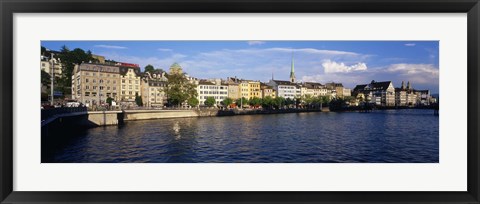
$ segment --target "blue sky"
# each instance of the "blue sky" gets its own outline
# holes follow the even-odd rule
[[[293,50],[295,63],[295,73],[298,81],[308,81],[324,83],[335,81],[343,83],[347,87],[352,88],[358,84],[366,84],[372,80],[381,81],[389,80],[393,82],[395,87],[399,87],[402,81],[410,81],[414,89],[429,89],[434,93],[438,93],[439,79],[439,41],[42,41],[41,45],[51,50],[59,50],[64,45],[71,49],[80,48],[116,61],[140,64],[142,68],[148,64],[152,64],[156,68],[167,70],[175,62],[179,63],[189,75],[200,78],[225,78],[231,76],[236,76],[240,78],[267,81],[272,78],[272,73],[275,79],[288,81]]]

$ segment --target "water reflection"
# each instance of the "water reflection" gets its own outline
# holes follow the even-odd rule
[[[43,157],[43,162],[186,162],[294,162],[298,163],[313,162],[421,162],[438,163],[438,116],[434,116],[432,110],[389,110],[369,113],[311,113],[264,115],[252,115],[229,117],[185,118],[139,121],[130,121],[120,128],[114,126],[89,129],[74,136],[60,148],[50,149],[48,155]]]

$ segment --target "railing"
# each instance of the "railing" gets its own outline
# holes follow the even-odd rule
[[[57,115],[69,113],[86,112],[87,112],[87,107],[61,107],[63,108],[59,108],[45,109],[41,110],[41,120],[44,120],[54,116]]]

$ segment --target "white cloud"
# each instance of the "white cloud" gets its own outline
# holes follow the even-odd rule
[[[388,72],[399,79],[412,82],[418,84],[438,84],[439,80],[439,69],[432,64],[393,64],[386,68],[386,72]]]
[[[322,83],[333,82],[341,82],[345,87],[353,88],[359,84],[368,84],[371,80],[380,81],[392,81],[395,87],[399,87],[402,81],[409,81],[415,89],[428,89],[435,92],[438,91],[439,77],[439,69],[432,64],[404,64],[393,64],[383,67],[378,67],[370,68],[364,71],[356,72],[326,72],[322,74],[312,74],[303,76],[301,81],[309,81]],[[338,67],[342,63],[337,63]]]
[[[324,67],[324,71],[326,74],[331,73],[343,72],[346,73],[354,71],[363,71],[367,70],[367,65],[364,63],[357,63],[349,66],[344,64],[343,62],[339,63],[338,63],[334,61],[327,60],[323,62],[322,65]]]
[[[403,45],[406,45],[404,46],[411,47],[416,46],[416,44],[414,43],[407,43]]]
[[[127,47],[120,46],[110,45],[95,45],[94,47],[102,48],[111,49],[127,49]]]
[[[164,48],[159,48],[156,50],[164,52],[169,52],[174,51],[172,49]]]
[[[261,45],[266,43],[263,41],[247,41],[248,45]]]

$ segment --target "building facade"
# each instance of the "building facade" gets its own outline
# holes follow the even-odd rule
[[[354,96],[358,98],[358,95],[361,94],[365,101],[365,102],[377,105],[378,106],[389,106],[387,107],[395,106],[395,89],[392,82],[390,81],[378,82],[371,80],[373,81],[369,84],[358,85],[354,88],[353,93],[354,91]]]
[[[261,92],[261,96],[262,94],[261,98],[264,98],[268,96],[272,98],[275,98],[276,97],[276,93],[273,87],[270,86],[264,83],[261,83],[260,86]]]
[[[342,83],[338,83],[333,82],[329,83],[326,83],[325,85],[327,89],[328,89],[331,94],[329,95],[333,98],[344,98],[344,88]]]
[[[296,84],[289,81],[274,80],[270,80],[268,84],[269,86],[273,87],[273,88],[276,93],[276,97],[290,98],[291,99],[300,98],[301,94],[301,87]]]
[[[57,77],[61,78],[62,76],[62,67],[63,67],[60,59],[58,58],[54,58],[50,57],[50,58],[45,56],[41,56],[40,64],[41,70],[42,70],[51,75],[52,75],[52,70],[55,77]]]
[[[106,103],[106,99],[110,97],[111,98],[117,101],[120,99],[120,67],[116,66],[86,63],[84,63],[75,66],[72,77],[72,99],[76,100],[88,106],[97,105],[102,105]]]
[[[117,63],[117,66],[119,66],[120,72],[121,89],[120,96],[120,100],[122,103],[133,104],[135,103],[135,97],[137,96],[141,96],[141,86],[140,82],[141,82],[140,68],[137,64],[121,63]]]
[[[167,97],[165,91],[168,84],[168,80],[167,80],[165,71],[156,70],[152,72],[147,72],[143,74],[141,82],[141,95],[144,106],[149,107],[164,107],[167,103]]]
[[[215,79],[211,80],[200,80],[197,87],[198,97],[199,102],[200,106],[205,105],[205,102],[208,97],[212,97],[216,100],[216,105],[221,105],[221,103],[224,99],[228,97],[228,85],[225,83],[221,83],[223,82],[219,79]]]

